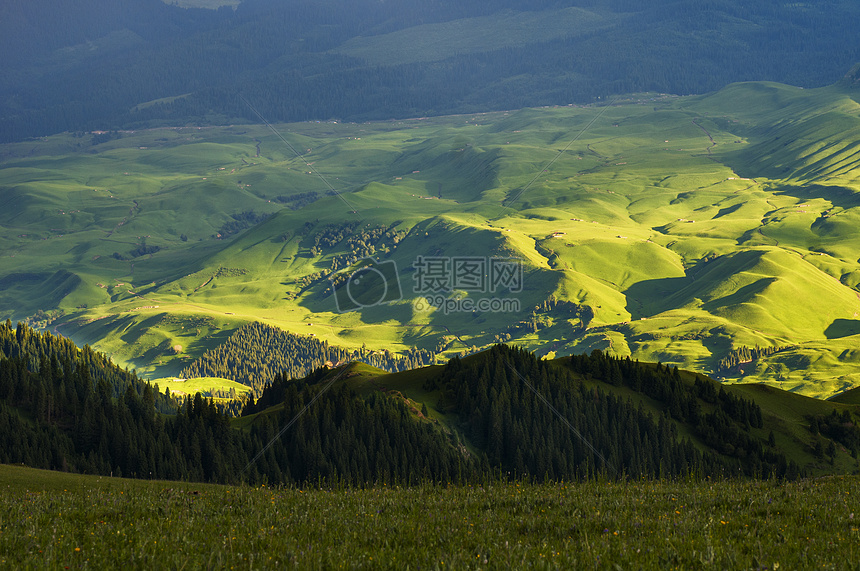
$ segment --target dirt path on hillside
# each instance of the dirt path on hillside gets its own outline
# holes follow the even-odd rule
[[[693,119],[691,122],[704,132],[712,144],[705,149],[710,157],[712,153],[711,149],[717,145],[709,131],[700,124],[698,123],[698,119]]]
[[[108,238],[122,226],[128,222],[140,209],[139,204],[137,200],[133,200],[133,205],[130,209],[128,215],[124,218],[111,230],[107,234],[104,238]]]

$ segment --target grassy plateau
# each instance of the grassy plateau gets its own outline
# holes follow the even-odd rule
[[[707,373],[730,382],[762,382],[824,398],[860,384],[860,252],[858,179],[860,112],[855,90],[846,85],[806,90],[772,83],[743,83],[707,96],[683,97],[647,94],[615,99],[609,105],[574,106],[360,124],[324,122],[275,126],[297,155],[275,133],[261,125],[64,134],[0,146],[0,318],[26,319],[93,346],[150,378],[167,377],[224,340],[242,324],[256,319],[295,333],[312,334],[335,345],[401,350],[414,346],[451,355],[504,340],[553,357],[598,349]],[[520,258],[524,271],[522,291],[455,292],[474,301],[493,297],[517,300],[519,311],[428,311],[412,265],[420,256]],[[366,255],[394,266],[386,280],[399,282],[402,297],[376,283],[361,300],[388,300],[340,313],[328,276]],[[749,362],[721,367],[733,351],[757,346],[773,350]],[[587,309],[576,314],[536,308],[552,297]]]

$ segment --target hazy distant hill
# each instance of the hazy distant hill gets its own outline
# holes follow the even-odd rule
[[[658,91],[684,94],[706,92],[740,80],[771,80],[809,87],[832,83],[860,57],[860,44],[854,29],[860,10],[855,2],[800,3],[674,0],[636,2],[625,0],[458,2],[344,0],[302,1],[250,0],[217,10],[187,9],[154,0],[60,2],[56,0],[12,0],[0,6],[0,53],[5,64],[0,74],[0,137],[6,141],[61,132],[171,123],[224,124],[257,119],[241,95],[272,121],[330,119],[380,119],[591,101],[596,97],[632,91]]]

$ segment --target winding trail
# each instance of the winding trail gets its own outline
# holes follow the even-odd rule
[[[696,119],[692,119],[692,123],[704,132],[712,144],[705,149],[710,157],[711,155],[711,149],[717,145],[709,131],[700,124],[698,122],[698,118],[694,118]]]
[[[129,211],[128,215],[119,222],[112,230],[108,231],[105,239],[109,237],[132,218],[133,218],[136,212],[140,210],[140,206],[137,200],[133,200],[133,205]]]

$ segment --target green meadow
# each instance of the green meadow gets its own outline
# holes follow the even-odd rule
[[[167,377],[148,381],[161,392],[170,391],[170,394],[179,397],[192,396],[199,392],[203,397],[213,398],[217,400],[230,397],[226,396],[215,396],[234,391],[236,396],[240,396],[250,392],[250,388],[246,385],[227,379],[215,377],[206,377],[183,379],[172,377]]]
[[[70,133],[0,146],[0,318],[26,319],[93,346],[151,379],[173,376],[244,323],[256,320],[342,346],[402,350],[415,346],[442,352],[442,358],[505,340],[552,357],[598,349],[712,374],[728,382],[763,382],[811,396],[827,397],[860,384],[860,296],[858,178],[860,111],[855,92],[841,85],[808,90],[770,83],[744,83],[704,96],[631,95],[604,105],[558,107],[372,123],[316,122],[275,126],[279,135],[260,125],[166,128],[102,134]],[[518,300],[520,311],[446,312],[424,308],[411,266],[419,256],[520,258],[524,269],[522,292],[457,293],[475,300],[496,296]],[[343,270],[351,255],[391,262],[403,297],[339,313],[328,275]],[[775,349],[755,361],[720,370],[733,350],[758,347]],[[589,309],[577,315],[534,309],[553,296]],[[363,299],[382,299],[384,285],[378,282]],[[384,42],[353,47],[384,52]]]
[[[668,568],[851,569],[860,563],[855,494],[860,493],[857,477],[836,477],[787,483],[746,481],[651,481],[532,484],[525,481],[463,484],[437,483],[411,488],[377,486],[361,489],[324,485],[301,488],[222,486],[73,475],[0,465],[2,516],[0,520],[0,564],[21,569],[138,566],[152,568],[269,568],[290,565],[306,568],[491,568],[664,569]]]

